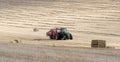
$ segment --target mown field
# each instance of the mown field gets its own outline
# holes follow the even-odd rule
[[[119,50],[111,49],[98,49],[90,48],[78,48],[64,47],[64,46],[68,45],[73,47],[77,46],[88,46],[90,47],[90,43],[92,39],[97,39],[106,40],[107,42],[107,46],[120,47],[120,1],[118,0],[0,0],[0,62],[54,62],[58,61],[59,62],[118,62],[120,61],[119,56],[120,58]],[[73,35],[74,39],[71,41],[57,41],[49,40],[46,36],[46,32],[50,29],[55,27],[66,27]],[[22,40],[22,42],[18,44],[16,44],[12,41],[16,39],[21,40]],[[33,28],[39,28],[39,32],[33,32]],[[57,45],[62,46],[62,47],[56,47]],[[51,45],[54,47],[49,46],[47,45]],[[32,44],[33,45],[28,45],[28,44]],[[40,45],[44,45],[45,46],[40,46]],[[8,42],[6,43],[3,42]]]
[[[104,39],[110,41],[115,41],[119,42],[120,32],[120,1],[118,0],[86,0],[88,1],[82,0],[0,0],[0,26],[6,26],[22,28],[39,28],[39,29],[48,31],[50,29],[56,27],[67,27],[73,34],[75,39],[85,40],[98,39]]]
[[[108,49],[96,49],[92,48],[94,49],[84,48],[77,48],[61,47],[57,47],[41,46],[32,45],[18,44],[0,44],[0,62],[118,62],[120,61],[119,56],[120,58],[120,50]]]

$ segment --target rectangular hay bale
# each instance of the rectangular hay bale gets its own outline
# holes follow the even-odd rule
[[[91,47],[104,48],[106,48],[106,41],[104,40],[92,40],[91,45]]]

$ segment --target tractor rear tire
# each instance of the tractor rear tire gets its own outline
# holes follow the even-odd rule
[[[62,40],[66,40],[67,39],[67,35],[63,34]]]
[[[56,37],[56,40],[61,40],[61,35],[62,37],[61,33],[58,33]]]
[[[66,40],[67,38],[65,34],[60,32],[60,33],[57,34],[57,40]]]

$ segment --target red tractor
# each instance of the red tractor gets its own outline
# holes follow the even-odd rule
[[[49,39],[60,40],[65,40],[69,39],[72,40],[73,38],[72,34],[68,32],[66,28],[54,28],[56,29],[52,29],[45,34],[51,38]]]

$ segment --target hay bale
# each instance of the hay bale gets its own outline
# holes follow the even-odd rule
[[[34,28],[33,30],[34,32],[38,32],[40,30],[38,28]]]
[[[104,48],[106,48],[106,41],[104,40],[92,40],[91,45],[91,47]]]
[[[15,39],[14,42],[11,43],[21,43],[21,40]]]

